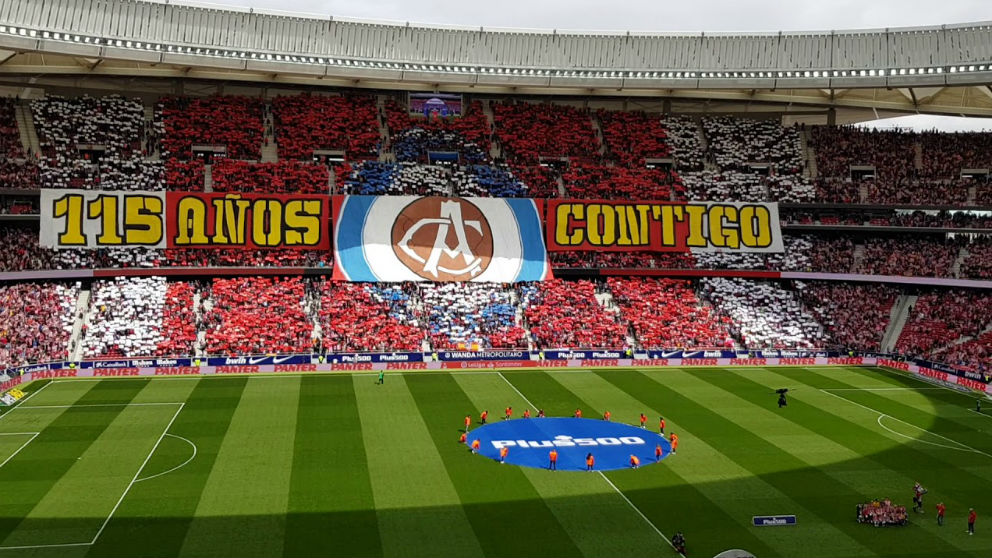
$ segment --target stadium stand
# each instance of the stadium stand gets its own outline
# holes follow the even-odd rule
[[[767,199],[765,187],[759,174],[731,171],[705,171],[682,173],[682,177],[689,199],[701,201],[739,201],[758,202]]]
[[[411,287],[405,286],[339,282],[321,280],[313,285],[320,297],[319,323],[321,330],[323,348],[333,351],[421,351],[424,334],[421,322],[411,311]]]
[[[449,170],[440,166],[420,165],[408,162],[400,164],[365,161],[353,169],[341,188],[341,193],[356,195],[447,195],[451,192]]]
[[[451,177],[454,194],[459,196],[480,197],[529,197],[529,188],[523,181],[516,177],[507,165],[468,165],[454,170]]]
[[[583,280],[568,282],[556,279],[538,283],[524,284],[519,287],[521,304],[534,344],[538,348],[585,348],[624,347],[628,345],[626,338],[627,328],[619,319],[615,312],[602,306],[596,297],[598,286],[591,281]]]
[[[213,145],[226,147],[226,156],[234,159],[259,160],[264,133],[263,120],[263,104],[260,99],[241,96],[218,96],[202,98],[173,97],[161,97],[155,108],[156,129],[163,158],[176,157],[180,159],[193,158],[192,145]]]
[[[667,132],[658,115],[650,115],[642,111],[634,112],[608,111],[601,109],[594,115],[600,119],[606,157],[625,167],[644,167],[647,158],[664,158],[672,156],[672,149],[667,140]]]
[[[204,191],[205,183],[205,165],[203,159],[194,159],[186,161],[172,157],[165,161],[164,178],[164,182],[167,190],[174,191]]]
[[[473,350],[495,348],[527,348],[526,331],[517,324],[517,307],[514,301],[515,295],[509,287],[490,283],[425,283],[420,286],[419,295],[424,305],[426,323],[431,344],[435,350],[446,350],[450,349]]]
[[[708,277],[701,280],[702,292],[714,305],[719,312],[730,317],[732,321],[731,332],[749,348],[813,348],[822,346],[825,341],[821,326],[816,319],[802,308],[797,293],[774,283],[752,281],[736,278]]]
[[[314,343],[313,333],[314,324],[307,314],[313,302],[307,295],[302,277],[239,277],[235,278],[215,278],[212,283],[208,302],[204,306],[203,318],[206,331],[206,354],[233,355],[275,353],[297,353],[310,351]]]
[[[30,363],[67,358],[69,349],[68,345],[74,317],[76,301],[79,295],[80,285],[45,282],[33,283],[23,283],[0,286],[0,339],[0,368],[19,366]]]
[[[518,103],[514,104],[494,103],[493,108],[495,119],[495,131],[505,158],[518,164],[533,165],[538,163],[541,156],[552,157],[573,157],[589,159],[596,157],[600,148],[588,111],[565,105]]]
[[[909,317],[896,344],[896,350],[901,353],[914,356],[933,357],[942,349],[947,348],[966,337],[975,337],[985,333],[992,323],[992,315],[988,310],[992,301],[992,294],[981,291],[953,289],[951,290],[932,292],[920,295],[909,312]],[[959,353],[962,357],[968,353]]]
[[[272,100],[272,110],[273,130],[280,158],[312,161],[316,150],[344,151],[348,160],[360,160],[376,156],[381,139],[374,97],[364,95],[336,96],[303,94],[277,97]]]
[[[880,284],[853,284],[815,281],[813,282],[797,282],[796,286],[803,304],[823,327],[828,340],[828,347],[844,350],[880,351],[882,339],[890,320],[890,311],[900,292],[896,287]]]
[[[164,277],[119,277],[112,280],[95,282],[91,290],[90,308],[83,326],[82,345],[82,356],[87,357],[141,357],[154,355],[159,344],[164,341],[162,331],[167,285]],[[185,311],[189,312],[193,308],[187,307]]]
[[[693,253],[663,253],[640,251],[629,251],[627,252],[550,252],[550,260],[554,268],[583,268],[596,269],[600,268],[657,269],[693,269],[697,266]]]
[[[330,193],[330,182],[328,166],[289,160],[272,163],[255,163],[231,159],[221,159],[212,165],[213,190],[217,192],[242,192],[276,194],[288,194],[292,193],[311,194]]]
[[[863,273],[882,275],[941,277],[949,277],[952,273],[952,267],[959,254],[959,242],[954,240],[943,241],[910,237],[899,237],[897,238],[871,238],[866,241],[859,271]]]
[[[680,171],[698,171],[703,170],[703,152],[701,147],[700,138],[701,131],[697,123],[692,117],[668,114],[662,116],[660,121],[666,130],[668,143],[672,146],[672,151]]]
[[[702,126],[709,145],[709,150],[716,165],[722,170],[748,171],[752,163],[773,163],[778,174],[797,174],[803,171],[799,133],[797,127],[784,127],[776,119],[762,120],[724,116],[702,118]]]
[[[610,277],[607,283],[623,319],[628,322],[641,348],[721,348],[734,346],[734,341],[728,329],[729,318],[715,315],[712,307],[703,304],[696,295],[692,283],[685,280],[630,278],[616,278]]]
[[[638,168],[634,169],[586,164],[573,164],[562,175],[567,197],[586,199],[632,199],[668,201],[673,200],[685,200],[685,189],[676,173],[660,169]]]

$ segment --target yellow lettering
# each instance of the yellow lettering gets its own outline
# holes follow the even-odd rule
[[[710,207],[709,214],[709,224],[710,240],[713,245],[719,247],[738,248],[740,247],[738,230],[736,229],[737,209],[733,206],[726,206],[716,205]]]
[[[125,201],[124,232],[127,244],[150,245],[156,245],[161,242],[163,235],[163,204],[161,198],[153,196],[127,195]]]
[[[770,213],[767,207],[763,206],[755,206],[749,205],[741,208],[740,213],[740,222],[742,242],[745,246],[752,248],[765,248],[771,246],[772,242],[772,237],[770,217]]]
[[[174,244],[178,246],[187,245],[207,245],[209,240],[206,234],[207,206],[203,199],[193,196],[188,196],[180,199],[176,207],[177,219],[177,235],[174,240]]]
[[[79,194],[67,194],[53,201],[53,217],[65,219],[63,230],[58,234],[57,243],[61,246],[85,246],[88,242],[83,230],[83,213],[82,208],[83,196]]]
[[[321,200],[309,199],[307,200],[292,200],[287,203],[285,209],[285,241],[287,245],[313,246],[319,244],[321,237]]]
[[[100,233],[97,239],[97,244],[102,245],[121,245],[123,241],[122,237],[118,234],[118,197],[111,195],[101,195],[88,203],[88,219],[100,219]]]
[[[282,238],[282,224],[283,208],[281,203],[277,200],[270,200],[262,199],[255,202],[253,210],[252,240],[256,245],[272,247],[280,245]]]
[[[707,238],[703,235],[704,223],[704,218],[707,212],[707,205],[689,204],[684,206],[678,206],[683,208],[688,218],[688,225],[689,229],[686,241],[687,246],[694,247],[708,247]]]

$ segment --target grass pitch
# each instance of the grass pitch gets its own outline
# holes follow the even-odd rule
[[[992,506],[992,415],[976,413],[970,397],[879,368],[725,368],[388,374],[380,387],[371,375],[75,380],[32,384],[30,397],[0,419],[0,556],[677,556],[665,538],[683,530],[691,556],[709,556],[736,547],[761,556],[992,556],[992,526],[985,528]],[[570,416],[577,406],[594,418],[608,409],[618,421],[634,423],[643,411],[655,427],[660,414],[681,438],[678,454],[648,468],[594,474],[507,467],[470,453],[457,442],[464,416],[489,409],[494,417],[510,404],[519,416],[525,408],[543,408],[549,416]],[[882,496],[911,507],[913,482],[927,486],[926,514],[912,514],[909,527],[875,528],[855,523],[855,503]],[[752,515],[797,514],[796,527],[751,527]],[[968,507],[980,513],[975,536],[965,534]],[[789,407],[778,410],[773,390],[790,387]],[[946,525],[938,528],[933,508],[939,500],[948,506]]]

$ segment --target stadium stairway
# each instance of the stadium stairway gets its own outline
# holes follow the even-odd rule
[[[90,308],[91,290],[89,286],[81,288],[76,304],[72,329],[68,343],[68,353],[71,361],[77,361],[81,359],[83,347],[81,341],[83,324],[89,321]]]
[[[491,104],[487,101],[483,101],[482,104],[483,110],[491,131],[494,127],[495,117]],[[494,160],[502,160],[502,151],[498,141],[493,137],[490,142],[490,150],[489,155]]]
[[[144,117],[146,128],[146,130],[151,129],[154,124],[154,106],[146,106],[144,108]],[[160,151],[158,146],[158,142],[153,142],[153,150],[145,156],[147,161],[160,161]]]
[[[805,165],[804,175],[811,180],[817,178],[818,174],[818,170],[816,160],[815,153],[811,146],[810,141],[811,130],[807,128],[800,135],[801,148]]]
[[[604,134],[603,135],[602,126],[600,120],[595,114],[590,114],[590,119],[594,133],[599,143],[597,153],[599,156],[603,156],[606,150]]]
[[[213,192],[212,173],[212,165],[207,163],[204,167],[204,191],[208,193]]]
[[[852,265],[850,271],[856,273],[858,273],[864,258],[865,244],[856,244],[852,256]]]
[[[25,99],[20,101],[16,106],[15,116],[18,128],[21,143],[25,152],[35,154],[40,153],[40,145],[37,134],[30,111],[30,101]]]
[[[970,254],[966,247],[961,247],[957,257],[952,265],[951,269],[951,273],[953,277],[960,277],[960,272],[961,266],[965,260],[969,257]]]
[[[909,317],[909,311],[916,303],[918,296],[912,295],[900,295],[890,310],[890,317],[889,324],[883,336],[881,346],[882,352],[892,352]]]

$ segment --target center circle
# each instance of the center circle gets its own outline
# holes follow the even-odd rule
[[[591,452],[595,462],[593,470],[602,471],[631,468],[631,455],[638,457],[641,467],[659,462],[671,453],[671,444],[661,435],[649,430],[626,424],[586,418],[521,418],[488,424],[469,432],[465,441],[471,449],[474,440],[479,440],[479,454],[499,462],[501,448],[507,448],[506,463],[528,467],[548,469],[550,465],[550,451],[557,451],[556,470],[587,471],[587,457]],[[656,451],[660,446],[662,456],[656,457]]]

